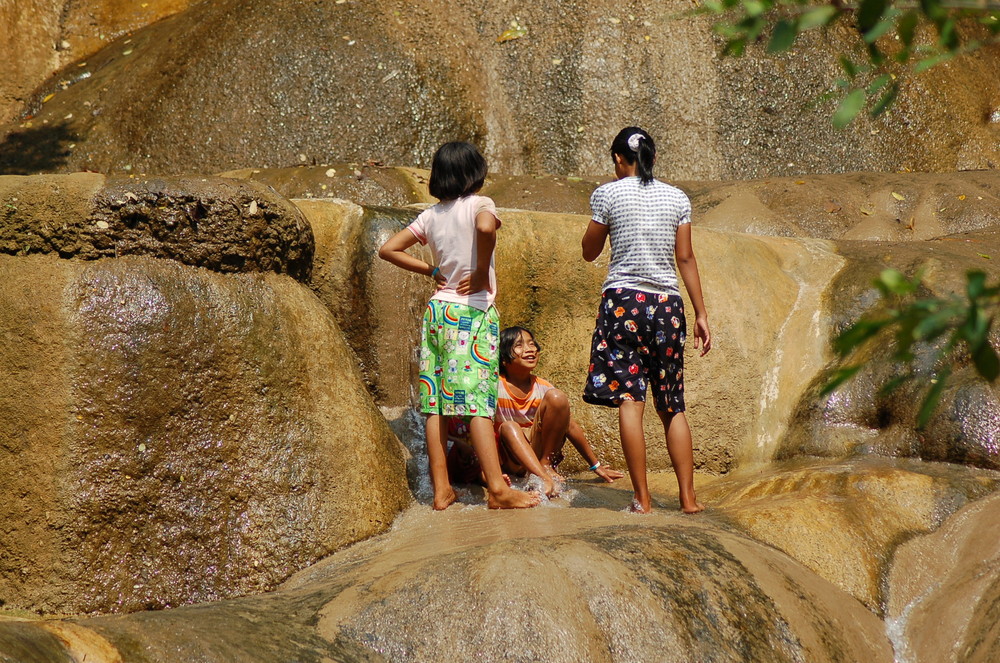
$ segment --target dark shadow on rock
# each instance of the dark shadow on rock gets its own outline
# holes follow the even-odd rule
[[[80,138],[67,122],[15,130],[7,135],[0,144],[0,175],[24,175],[56,171],[66,164],[71,153],[69,145],[75,143]]]

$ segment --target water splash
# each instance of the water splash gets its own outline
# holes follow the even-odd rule
[[[900,614],[896,616],[886,616],[884,620],[886,634],[894,650],[894,663],[917,663],[917,658],[910,645],[907,635],[908,624],[911,613],[915,607],[919,605],[940,587],[942,583],[938,582],[929,587],[920,595],[905,606]]]

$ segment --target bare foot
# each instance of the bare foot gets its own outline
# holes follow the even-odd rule
[[[551,498],[558,496],[562,492],[563,486],[559,481],[552,478],[547,477],[542,479],[543,484],[546,497]]]
[[[489,508],[494,509],[530,508],[538,505],[542,499],[540,494],[534,491],[529,492],[512,489],[508,489],[498,494],[490,493],[488,496],[487,504]]]
[[[509,475],[503,472],[502,477],[504,481],[508,487],[512,486],[512,482]],[[480,476],[480,482],[482,486],[487,486],[487,481],[485,475],[481,471]]]
[[[637,499],[634,499],[628,509],[628,511],[632,513],[644,514],[648,514],[652,511],[651,504],[647,503],[644,507]]]
[[[542,463],[542,467],[548,474],[552,480],[559,482],[565,482],[565,478],[557,472],[553,466]]]
[[[681,511],[686,514],[694,514],[703,511],[705,507],[699,502],[696,502],[692,505],[686,506],[682,504]]]
[[[457,500],[457,496],[453,488],[449,485],[446,490],[439,491],[435,490],[433,505],[434,510],[443,510],[452,504]]]

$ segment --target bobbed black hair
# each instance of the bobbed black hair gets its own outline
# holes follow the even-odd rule
[[[654,180],[652,170],[656,152],[655,143],[652,138],[645,130],[635,126],[622,129],[613,140],[611,147],[612,155],[618,154],[631,165],[637,163],[637,173],[645,186]],[[631,137],[637,134],[643,137],[638,140],[638,150],[633,150],[628,144]]]
[[[506,364],[514,360],[514,345],[520,337],[522,332],[526,332],[531,337],[535,344],[536,348],[540,351],[541,347],[532,331],[526,328],[518,326],[512,326],[503,329],[500,333],[499,340],[499,353],[500,373],[506,376]]]
[[[482,188],[487,174],[487,162],[475,145],[465,142],[450,142],[442,145],[435,153],[433,158],[429,183],[429,191],[431,195],[443,201],[458,199],[476,192]]]

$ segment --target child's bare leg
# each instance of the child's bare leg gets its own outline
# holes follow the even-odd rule
[[[527,439],[521,426],[516,423],[508,421],[501,425],[500,430],[501,442],[513,458],[525,469],[538,477],[542,480],[545,492],[548,497],[552,497],[558,494],[559,490],[552,477],[550,472],[545,468]]]
[[[427,450],[429,462],[429,471],[434,492],[433,506],[434,510],[443,510],[456,501],[457,496],[450,483],[447,462],[447,418],[440,415],[433,414],[427,416],[425,432]]]
[[[634,490],[634,498],[639,512],[646,513],[651,512],[651,499],[648,487],[646,467],[646,448],[642,423],[644,403],[635,401],[623,401],[619,408],[619,422],[621,443],[630,477]]]
[[[554,478],[561,480],[553,468],[552,461],[554,454],[560,451],[565,442],[570,420],[570,409],[568,397],[561,391],[557,389],[551,389],[545,393],[536,413],[534,424],[532,428],[531,445],[545,470]]]
[[[693,443],[690,429],[684,413],[670,413],[658,412],[664,427],[668,450],[678,483],[681,510],[686,513],[696,513],[705,509],[697,500],[694,487]]]
[[[470,440],[479,459],[487,487],[489,508],[527,508],[537,506],[541,500],[539,493],[522,491],[511,488],[505,481],[501,470],[494,437],[492,420],[484,417],[473,417],[470,422]]]

